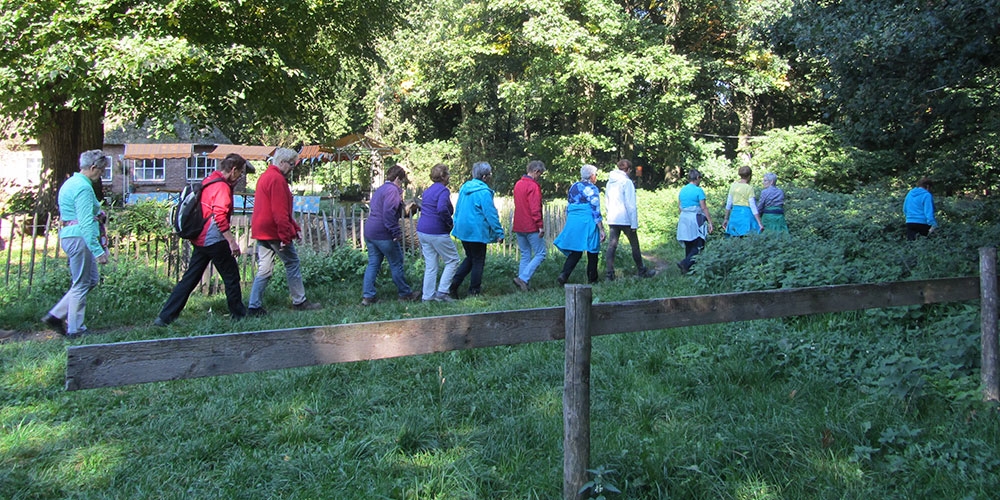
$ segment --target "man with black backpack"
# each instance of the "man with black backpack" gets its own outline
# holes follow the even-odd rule
[[[191,240],[193,249],[187,269],[154,321],[155,326],[165,326],[174,321],[183,309],[191,293],[198,284],[209,263],[213,264],[223,280],[231,319],[236,320],[246,317],[247,309],[243,302],[237,258],[242,252],[230,226],[233,209],[233,188],[245,172],[253,173],[255,169],[240,155],[232,153],[219,162],[217,170],[203,180],[200,201],[202,215],[205,221],[202,231]]]

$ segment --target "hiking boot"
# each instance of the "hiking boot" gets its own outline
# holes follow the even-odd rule
[[[522,291],[528,291],[529,289],[528,283],[518,277],[514,277],[513,279],[513,283],[518,286],[518,288]]]
[[[413,302],[418,301],[422,298],[422,293],[418,291],[412,291],[411,293],[404,295],[400,296],[398,300],[405,302]]]
[[[318,310],[322,308],[321,304],[306,300],[300,303],[292,305],[292,309],[299,311],[305,311]]]
[[[268,315],[268,311],[265,308],[262,307],[258,308],[248,308],[247,316],[252,317],[263,317]]]
[[[62,335],[67,335],[66,327],[64,321],[49,314],[45,314],[40,320],[51,328],[58,333]]]
[[[372,305],[378,302],[378,301],[377,297],[363,297],[361,304],[363,306],[367,306]]]

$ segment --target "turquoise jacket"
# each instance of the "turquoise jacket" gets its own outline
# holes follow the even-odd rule
[[[903,207],[906,223],[913,223],[929,225],[933,227],[939,226],[934,215],[934,207],[932,195],[929,191],[921,187],[915,187],[909,191],[905,198]]]
[[[58,203],[61,221],[72,224],[64,225],[60,230],[60,238],[78,237],[83,238],[94,257],[99,257],[105,253],[100,241],[100,226],[96,218],[101,209],[95,194],[92,180],[82,173],[76,172],[63,184],[58,193]]]
[[[463,184],[459,192],[454,215],[454,227],[451,234],[461,241],[467,242],[490,243],[498,241],[505,237],[493,199],[494,191],[480,179],[473,179]]]

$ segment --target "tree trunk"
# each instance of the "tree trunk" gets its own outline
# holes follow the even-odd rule
[[[39,215],[56,212],[57,198],[58,189],[67,178],[79,170],[79,155],[84,151],[92,149],[103,149],[103,124],[104,110],[68,110],[62,109],[54,112],[52,123],[38,134],[38,141],[43,159],[42,177],[35,212]]]
[[[735,110],[739,120],[739,128],[738,151],[745,151],[748,146],[754,130],[754,113],[756,105],[756,98],[749,96],[745,96],[736,102]]]

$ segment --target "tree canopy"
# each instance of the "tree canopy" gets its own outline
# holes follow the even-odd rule
[[[167,3],[144,0],[76,0],[68,2],[0,0],[0,95],[0,114],[6,131],[39,138],[52,189],[75,168],[76,154],[85,149],[102,147],[102,120],[106,115],[148,124],[155,133],[168,133],[180,117],[202,126],[216,126],[235,141],[279,134],[305,139],[345,131],[362,112],[343,113],[357,100],[350,99],[360,78],[377,63],[377,42],[402,23],[403,5],[399,0],[312,0],[300,2],[181,0]]]

